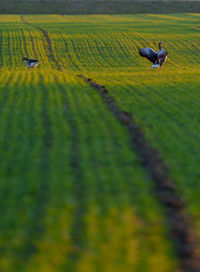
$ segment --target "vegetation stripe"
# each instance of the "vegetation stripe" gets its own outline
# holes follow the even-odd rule
[[[40,237],[44,231],[44,227],[41,222],[41,218],[42,219],[45,212],[45,207],[47,202],[48,192],[48,184],[50,172],[49,155],[52,143],[52,134],[49,114],[48,113],[48,92],[44,85],[42,87],[42,108],[41,115],[43,127],[43,146],[41,150],[40,159],[40,170],[41,174],[40,183],[37,194],[37,201],[32,216],[34,219],[33,223],[29,231],[29,236],[28,234],[29,239],[27,239],[26,244],[24,251],[26,257],[30,258],[36,252],[35,237]],[[41,82],[43,82],[43,79],[41,75]]]
[[[3,38],[2,36],[2,32],[0,29],[0,69],[3,65],[3,51],[2,53],[3,40],[2,42]]]
[[[30,41],[31,39],[32,48],[34,56],[35,58],[37,55],[35,45],[34,39],[32,35],[31,31],[29,31]]]
[[[69,48],[68,43],[66,40],[66,39],[63,38],[64,46],[64,48],[66,52],[68,58],[71,65],[77,68],[78,71],[79,69],[79,68],[75,61],[73,59]]]
[[[79,132],[78,125],[76,121],[76,117],[72,118],[70,116],[74,111],[73,106],[73,102],[67,93],[63,86],[57,83],[62,95],[63,99],[64,114],[69,123],[71,134],[71,160],[70,164],[72,172],[74,179],[74,195],[76,202],[76,206],[74,212],[73,222],[71,228],[71,235],[70,233],[72,244],[72,249],[70,254],[68,258],[70,262],[70,271],[76,271],[76,265],[81,255],[81,250],[83,247],[84,242],[83,240],[84,236],[83,235],[85,226],[84,223],[84,216],[86,211],[85,194],[86,190],[84,180],[82,174],[80,162],[80,147]]]
[[[167,221],[170,229],[170,237],[173,241],[175,250],[179,261],[180,268],[185,272],[196,272],[200,271],[200,259],[197,252],[197,240],[190,226],[190,219],[186,212],[184,203],[179,195],[173,182],[167,174],[167,168],[159,155],[159,153],[148,144],[139,126],[134,121],[130,113],[121,111],[114,98],[109,95],[109,91],[103,86],[96,83],[89,78],[88,79],[81,75],[78,76],[90,84],[91,87],[98,91],[98,92],[105,102],[110,110],[123,125],[128,129],[134,149],[137,151],[141,164],[148,173],[155,183],[155,190],[160,202],[165,207]]]
[[[24,31],[25,30],[21,31],[22,38],[24,51],[26,56],[28,56],[29,55],[27,47],[27,44],[26,37]]]
[[[49,55],[48,57],[55,63],[58,70],[60,71],[62,70],[61,66],[59,62],[59,59],[54,56],[52,45],[52,42],[49,35],[47,31],[40,27],[29,23],[25,20],[23,16],[21,16],[21,20],[26,24],[30,26],[40,30],[43,34],[47,42],[48,46]]]

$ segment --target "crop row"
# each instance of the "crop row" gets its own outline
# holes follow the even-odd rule
[[[186,33],[175,34],[176,28],[169,17],[156,17],[153,29],[169,22],[168,27],[163,34],[148,34],[149,27],[145,15],[137,15],[134,20],[131,16],[118,16],[118,24],[109,16],[92,17],[40,16],[24,16],[26,21],[46,30],[51,40],[51,48],[41,30],[25,23],[16,15],[16,25],[11,23],[13,17],[7,17],[0,28],[2,42],[0,55],[2,59],[0,81],[0,148],[1,160],[0,175],[2,180],[0,188],[1,217],[0,230],[0,267],[2,271],[111,271],[176,271],[176,264],[172,246],[168,238],[168,230],[163,210],[156,198],[151,180],[143,170],[135,153],[131,151],[129,135],[109,111],[99,95],[80,79],[77,74],[87,75],[108,88],[121,109],[129,112],[142,128],[150,144],[160,151],[162,157],[168,165],[170,173],[188,207],[188,212],[194,216],[194,227],[198,233],[199,217],[197,179],[199,175],[198,165],[199,157],[198,152],[199,134],[198,130],[199,116],[198,101],[199,71],[199,36],[196,32],[196,19],[187,14],[187,24],[183,23]],[[148,45],[156,48],[159,39],[165,40],[169,58],[162,73],[155,74],[152,70],[147,69],[151,64],[138,56],[137,47]],[[41,64],[34,72],[24,71],[24,65],[19,61],[22,55],[39,58]],[[51,54],[62,64],[62,72],[58,71]],[[178,16],[174,18],[180,25],[183,18]],[[195,29],[191,34],[187,34],[187,29]]]
[[[167,271],[171,270],[174,264],[170,246],[165,236],[168,230],[164,225],[163,212],[152,193],[153,189],[151,183],[141,169],[135,155],[130,150],[127,133],[109,112],[103,102],[92,89],[75,78],[50,70],[32,73],[19,71],[9,71],[1,74],[1,115],[0,128],[1,132],[0,151],[2,162],[0,172],[2,182],[0,187],[1,205],[0,242],[1,246],[0,265],[2,271],[64,271],[68,269],[76,271],[94,271],[98,269],[108,271],[119,271],[125,267],[128,272],[134,269],[152,270]]]
[[[91,23],[86,23],[84,32],[81,32],[81,23],[69,23],[64,24],[64,19],[61,18],[61,23],[56,23],[54,29],[52,24],[42,23],[37,25],[45,28],[49,33],[52,43],[54,54],[61,61],[63,68],[69,69],[70,68],[76,71],[82,71],[95,70],[96,67],[104,70],[110,68],[125,69],[136,69],[141,70],[144,65],[148,66],[146,60],[140,59],[137,51],[137,47],[149,46],[157,49],[157,43],[161,40],[165,42],[165,45],[170,57],[167,63],[176,68],[180,65],[184,66],[191,66],[199,63],[200,37],[195,28],[196,20],[193,26],[189,18],[186,21],[192,30],[190,34],[185,33],[155,34],[141,33],[139,29],[142,25],[141,17],[138,24],[131,20],[125,24],[114,24],[109,21],[103,23],[103,21],[91,29]],[[40,30],[26,25],[23,23],[17,23],[18,28],[10,27],[10,23],[2,23],[3,31],[1,51],[4,57],[2,65],[19,67],[18,59],[23,55],[27,55],[39,58],[44,68],[48,66],[48,62],[46,57],[48,56],[48,47],[46,42],[43,38]],[[162,29],[163,23],[159,25],[155,24],[158,28]],[[22,47],[21,45],[22,39],[24,42]],[[51,62],[51,66],[55,65]],[[145,23],[145,16],[143,20]],[[161,19],[158,23],[162,22]]]

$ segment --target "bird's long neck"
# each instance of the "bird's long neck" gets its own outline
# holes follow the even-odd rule
[[[159,44],[159,49],[162,49],[162,44]]]

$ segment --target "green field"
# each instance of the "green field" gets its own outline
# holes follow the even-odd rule
[[[69,16],[53,15],[0,15],[0,176],[0,268],[2,272],[53,272],[57,271],[98,272],[169,272],[190,271],[179,269],[179,258],[175,252],[173,241],[169,237],[169,226],[165,210],[159,200],[154,188],[154,182],[142,165],[136,151],[132,148],[128,130],[116,118],[97,91],[78,76],[81,75],[105,86],[121,110],[129,113],[141,129],[148,144],[157,150],[168,169],[167,171],[186,207],[197,240],[200,241],[200,164],[200,106],[200,14],[144,15],[112,15]],[[164,47],[168,53],[168,59],[161,72],[150,69],[151,63],[137,55],[137,47],[150,46],[156,49],[159,41],[165,42]],[[20,60],[23,56],[40,59],[40,66],[30,72]],[[49,41],[42,30],[46,31]]]

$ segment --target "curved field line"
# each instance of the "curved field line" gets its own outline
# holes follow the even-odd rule
[[[62,70],[59,59],[57,57],[57,60],[53,52],[52,42],[47,31],[40,27],[29,23],[25,20],[23,16],[21,16],[21,18],[22,22],[23,22],[28,25],[35,28],[40,30],[43,34],[43,35],[45,38],[48,45],[48,50],[49,54],[48,57],[55,63],[58,70],[60,71]]]
[[[76,63],[73,59],[70,53],[69,46],[65,38],[62,36],[62,39],[64,44],[64,48],[65,48],[68,60],[70,61],[72,65],[71,66],[76,68],[79,69],[78,65]]]
[[[84,64],[79,52],[79,50],[77,50],[77,48],[76,43],[75,43],[73,38],[71,38],[70,43],[71,41],[71,46],[73,49],[74,54],[76,57],[79,64],[79,68]]]
[[[147,142],[139,126],[134,121],[129,113],[121,111],[116,102],[109,94],[109,91],[103,86],[96,83],[90,79],[80,75],[78,76],[89,83],[91,87],[97,91],[107,105],[109,109],[122,124],[126,127],[129,132],[131,142],[139,157],[141,164],[155,183],[155,188],[158,199],[164,208],[166,213],[166,217],[170,231],[170,239],[172,239],[180,267],[185,272],[200,272],[200,260],[197,251],[197,240],[190,226],[190,219],[186,212],[185,206],[174,185],[167,173],[167,168],[159,155],[158,151],[154,150]]]
[[[131,65],[136,64],[134,65],[138,66],[140,65],[137,59],[137,55],[138,49],[137,42],[138,41],[134,40],[134,36],[133,38],[127,37],[120,38],[120,33],[118,33],[119,36],[118,41],[117,41],[120,47],[123,52],[123,54],[126,58],[126,63]]]
[[[97,44],[96,45],[95,39],[93,34],[89,33],[88,36],[88,40],[86,37],[85,39],[89,54],[90,59],[95,66],[100,67],[108,65],[106,64],[109,63],[110,63],[110,58],[106,61],[108,62],[106,63]],[[101,61],[98,60],[101,59]],[[99,58],[98,56],[99,54]]]

